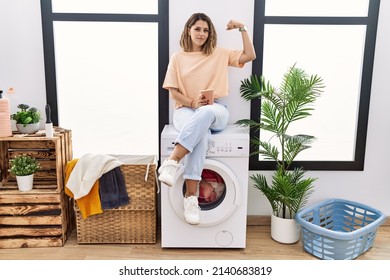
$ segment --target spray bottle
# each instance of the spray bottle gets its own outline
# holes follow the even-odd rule
[[[11,122],[10,119],[10,107],[9,100],[5,98],[4,99],[2,95],[4,91],[0,89],[0,137],[7,137],[12,136]]]

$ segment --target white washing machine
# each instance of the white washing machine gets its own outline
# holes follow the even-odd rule
[[[182,168],[177,171],[175,185],[171,187],[161,184],[161,247],[212,248],[245,248],[246,242],[247,200],[249,168],[249,132],[244,128],[234,125],[228,125],[223,131],[212,134],[210,140],[201,182],[199,194],[199,205],[201,209],[201,221],[199,225],[191,225],[185,222],[183,214],[183,202],[185,187]],[[165,160],[171,153],[179,132],[171,125],[166,125],[161,135],[161,161]]]

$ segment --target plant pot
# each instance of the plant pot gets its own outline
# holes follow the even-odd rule
[[[272,214],[271,219],[271,237],[276,241],[282,243],[288,244],[292,244],[298,242],[300,238],[301,226],[297,223],[295,219],[287,219],[278,217]]]
[[[28,134],[37,133],[35,132],[39,131],[40,125],[40,123],[35,123],[31,124],[26,124],[25,126],[22,124],[16,124],[17,129],[20,133],[24,134]]]
[[[33,186],[33,182],[34,174],[29,174],[31,175],[20,176],[16,176],[16,178],[19,190],[22,191],[27,191],[32,190]]]

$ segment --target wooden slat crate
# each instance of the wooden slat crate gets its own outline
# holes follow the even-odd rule
[[[64,169],[68,161],[72,159],[71,131],[59,128],[55,128],[56,133],[53,138],[27,136],[29,137],[6,137],[0,138],[0,236],[0,248],[40,247],[63,246],[71,232],[75,227],[73,203],[64,193]],[[41,164],[42,170],[34,175],[34,181],[33,190],[23,193],[18,190],[15,177],[8,172],[10,159],[19,154],[28,154],[35,157]]]
[[[34,189],[48,189],[57,191],[58,193],[64,190],[64,169],[68,161],[72,159],[71,131],[59,128],[56,128],[56,135],[52,138],[28,136],[30,137],[17,137],[17,133],[14,137],[6,137],[0,138],[0,175],[1,189],[17,189],[16,180],[15,176],[8,171],[9,167],[9,161],[16,156],[22,154],[26,154],[32,156],[37,159],[41,166],[42,170],[34,174]]]

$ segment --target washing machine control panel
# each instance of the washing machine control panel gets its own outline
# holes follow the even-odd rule
[[[211,139],[209,143],[209,148],[207,154],[207,156],[247,156],[249,155],[249,151],[248,142],[240,139],[231,139],[227,140],[217,139]]]
[[[234,125],[229,125],[222,131],[217,133],[213,133],[210,138],[207,156],[224,157],[249,157],[249,133]],[[162,133],[161,138],[161,156],[169,156],[173,150],[175,145],[175,140],[177,139],[179,132],[171,125],[166,125]]]

